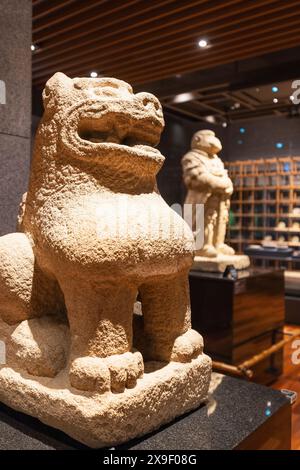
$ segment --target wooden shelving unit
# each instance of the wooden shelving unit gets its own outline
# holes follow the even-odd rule
[[[251,244],[261,244],[267,237],[299,250],[300,244],[300,215],[293,213],[294,208],[300,207],[300,157],[278,158],[228,162],[226,166],[234,185],[234,191],[231,201],[231,215],[227,238],[228,242],[239,252],[243,252],[245,248]],[[286,266],[290,269],[300,269],[300,263],[294,263],[288,261]],[[280,222],[286,225],[278,229]],[[272,260],[275,265],[279,263]]]

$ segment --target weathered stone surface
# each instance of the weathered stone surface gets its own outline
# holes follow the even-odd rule
[[[228,223],[230,203],[230,197],[233,192],[233,186],[222,161],[216,154],[221,151],[222,146],[220,141],[212,130],[202,130],[195,133],[192,139],[191,146],[191,150],[182,158],[183,176],[188,191],[185,203],[194,206],[193,213],[193,228],[196,244],[196,252],[197,260],[194,264],[194,270],[198,267],[202,270],[215,271],[220,271],[225,261],[233,261],[229,264],[243,265],[245,267],[250,265],[249,257],[247,264],[245,255],[242,260],[240,259],[234,260],[234,250],[225,243],[226,228]],[[195,208],[198,203],[204,205],[204,227],[198,226],[197,215]],[[201,237],[198,236],[201,230],[204,230],[204,241],[203,246],[199,246]],[[203,260],[203,264],[201,264],[201,256]]]
[[[177,416],[198,407],[207,398],[211,372],[211,360],[204,354],[188,363],[178,363],[172,362],[166,365],[159,363],[150,363],[147,368],[158,370],[145,373],[142,379],[138,379],[137,385],[133,388],[127,389],[122,393],[107,392],[102,394],[82,392],[64,385],[69,382],[66,373],[62,372],[53,379],[30,377],[7,367],[0,370],[0,400],[11,407],[39,418],[42,422],[62,430],[74,438],[87,445],[95,448],[114,445],[151,431],[170,421]]]
[[[135,94],[127,83],[111,78],[70,78],[58,72],[47,83],[43,94],[45,113],[37,133],[28,191],[22,202],[18,220],[19,232],[0,238],[0,315],[5,326],[0,329],[7,346],[7,363],[0,371],[0,399],[12,406],[35,416],[92,446],[116,443],[149,431],[180,414],[199,405],[206,398],[210,377],[211,361],[203,352],[203,339],[191,326],[188,272],[192,264],[194,243],[193,235],[187,224],[166,204],[157,191],[156,176],[165,158],[153,147],[158,143],[164,123],[160,102],[148,93]],[[133,309],[138,294],[141,300],[143,314],[139,325],[141,341],[133,341]],[[149,373],[149,365],[159,362],[159,370]]]
[[[11,348],[16,362],[25,368],[29,374],[38,376],[55,377],[59,371],[63,369],[66,365],[67,361],[69,345],[69,330],[66,325],[55,320],[50,317],[46,317],[27,320],[22,322],[16,327],[11,335]]]

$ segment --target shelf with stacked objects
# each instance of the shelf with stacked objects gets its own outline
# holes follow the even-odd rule
[[[292,156],[290,157],[228,162],[227,167],[230,176],[233,181],[234,191],[231,202],[229,227],[227,234],[228,242],[239,252],[246,252],[252,257],[254,265],[266,267],[282,267],[300,270],[300,157]]]

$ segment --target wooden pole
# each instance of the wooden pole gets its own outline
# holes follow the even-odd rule
[[[214,370],[218,370],[222,372],[237,376],[245,376],[248,378],[253,378],[254,372],[250,369],[255,365],[273,354],[277,352],[281,349],[287,344],[294,340],[295,338],[300,337],[300,333],[292,335],[289,335],[289,338],[284,339],[273,345],[267,349],[245,361],[237,366],[216,361],[213,361],[212,366]]]

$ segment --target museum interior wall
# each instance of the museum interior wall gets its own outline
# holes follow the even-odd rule
[[[6,5],[5,9],[1,8],[0,22],[1,40],[0,52],[1,79],[5,84],[5,104],[1,104],[0,123],[0,143],[1,165],[0,200],[1,207],[0,230],[0,236],[15,230],[18,207],[21,197],[27,186],[28,180],[30,158],[31,98],[31,53],[30,49],[31,39],[31,0],[10,0]]]
[[[266,117],[244,121],[232,122],[226,129],[226,141],[224,144],[227,152],[223,152],[223,157],[230,161],[252,159],[296,156],[300,155],[300,146],[299,131],[300,121],[298,117],[294,118],[283,116],[273,117]]]

